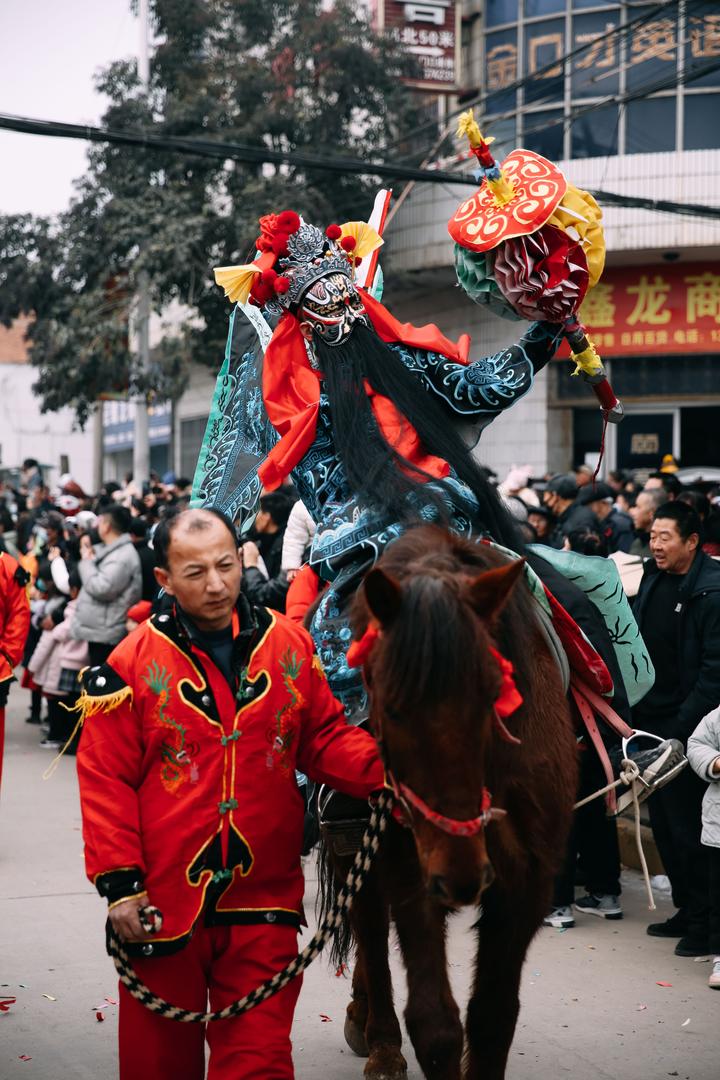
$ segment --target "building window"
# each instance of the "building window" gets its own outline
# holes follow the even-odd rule
[[[628,103],[626,107],[626,142],[625,153],[632,154],[674,150],[676,145],[675,133],[676,129],[676,98],[652,98]]]
[[[565,0],[525,0],[525,19],[539,16],[564,12],[566,7]]]
[[[521,144],[526,148],[540,154],[553,162],[563,158],[563,114],[561,109],[531,113],[526,113],[524,117],[524,131]]]
[[[571,123],[572,142],[571,157],[576,158],[602,157],[608,155],[616,155],[618,151],[618,108],[614,106],[604,106],[589,111],[580,116]]]
[[[684,98],[684,149],[689,150],[695,149],[716,148],[720,143],[720,126],[718,119],[720,108],[720,94],[686,94]]]
[[[485,22],[487,26],[494,26],[517,21],[519,0],[486,0],[485,11]]]
[[[720,54],[720,11],[702,14],[693,14],[688,10],[685,52],[685,65],[686,77],[692,77],[693,73],[703,70],[707,67],[716,67]],[[689,84],[693,87],[720,86],[720,68],[692,80]]]
[[[488,34],[486,38],[485,53],[485,85],[487,96],[485,107],[487,114],[514,110],[516,106],[516,90],[506,91],[502,89],[514,84],[517,79],[517,34],[515,29]]]
[[[672,86],[676,78],[679,45],[677,15],[662,15],[632,28],[628,35],[626,60],[627,64],[627,87],[629,91],[641,89],[650,91],[651,86],[659,90],[663,81]]]
[[[619,86],[620,53],[618,37],[612,33],[617,28],[620,14],[614,11],[576,16],[572,21],[572,50],[584,48],[572,61],[572,96],[597,97],[617,93]]]
[[[560,62],[565,54],[565,27],[564,20],[553,20],[545,22],[534,23],[526,27],[525,38],[525,72],[529,79],[525,87],[525,104],[543,101],[562,101],[564,96],[564,64]]]

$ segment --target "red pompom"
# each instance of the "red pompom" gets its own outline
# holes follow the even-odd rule
[[[290,278],[284,275],[277,276],[274,282],[274,289],[277,294],[286,294],[290,287]]]
[[[340,226],[336,224],[332,224],[327,227],[326,231],[326,235],[331,241],[335,241],[339,239],[342,234]]]
[[[278,232],[273,238],[271,244],[271,250],[278,256],[282,256],[287,254],[287,245],[289,237],[289,234],[285,232]]]
[[[340,246],[347,252],[352,251],[356,246],[356,239],[349,235],[343,237],[340,241]]]
[[[297,231],[301,225],[300,217],[295,211],[289,210],[285,210],[278,215],[277,222],[278,228],[291,234]]]
[[[260,277],[261,282],[272,287],[277,277],[277,272],[273,268],[269,268],[262,273]]]
[[[273,290],[271,286],[259,280],[254,285],[250,293],[251,298],[258,306],[262,306],[268,302],[273,296]]]

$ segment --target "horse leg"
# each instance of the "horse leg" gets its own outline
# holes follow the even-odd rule
[[[499,896],[491,889],[483,895],[483,913],[479,926],[479,939],[475,978],[467,1013],[467,1053],[465,1063],[464,1080],[503,1080],[519,1012],[519,992],[522,968],[529,945],[542,921],[546,907],[530,912],[517,906],[518,897]],[[524,894],[520,899],[525,905],[529,898]],[[549,889],[538,889],[539,894],[549,893]]]
[[[376,872],[367,878],[351,909],[350,919],[357,943],[357,956],[353,982],[353,998],[347,1009],[345,1038],[352,1050],[368,1057],[364,1072],[365,1080],[406,1080],[407,1064],[401,1052],[402,1034],[393,1003],[392,983],[389,965],[389,908],[383,897]]]
[[[407,972],[408,1000],[404,1020],[419,1063],[427,1080],[460,1080],[463,1043],[463,1030],[458,1007],[453,997],[447,973],[446,946],[446,913],[440,906],[421,896],[413,903],[399,904],[392,910]]]

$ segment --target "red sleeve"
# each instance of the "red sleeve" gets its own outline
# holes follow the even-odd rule
[[[26,588],[18,576],[18,571],[25,576],[16,561],[4,553],[0,560],[0,587],[2,591],[0,610],[2,614],[2,624],[0,628],[0,650],[10,670],[6,672],[0,656],[0,680],[9,677],[12,673],[12,667],[16,666],[22,658],[30,623],[30,611]]]
[[[376,742],[368,732],[347,724],[342,706],[332,694],[317,656],[313,655],[310,682],[311,689],[298,750],[298,768],[315,781],[327,784],[337,790],[361,800],[384,786],[384,773]]]
[[[77,761],[87,876],[94,882],[97,875],[125,868],[136,867],[144,873],[145,867],[140,832],[138,791],[142,780],[142,763],[143,753],[141,724],[129,694],[120,704],[90,716],[86,719],[77,754]]]
[[[301,625],[310,606],[317,598],[319,592],[320,578],[307,563],[299,571],[290,585],[286,596],[285,611],[288,618]]]

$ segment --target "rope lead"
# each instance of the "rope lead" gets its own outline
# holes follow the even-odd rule
[[[203,1024],[230,1018],[247,1012],[279,992],[312,963],[342,924],[345,916],[361,887],[379,848],[380,839],[386,827],[393,800],[390,792],[382,792],[378,797],[360,847],[345,882],[330,912],[304,950],[283,969],[245,996],[220,1011],[205,1013],[187,1010],[171,1004],[157,995],[142,982],[135,973],[122,942],[114,930],[110,930],[108,948],[121,981],[131,995],[151,1011],[176,1021]]]

